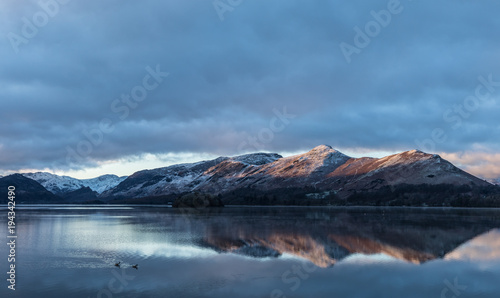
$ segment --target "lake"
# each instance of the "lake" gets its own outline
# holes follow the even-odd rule
[[[16,291],[7,290],[8,245],[1,245],[0,262],[4,275],[0,297],[437,297],[500,297],[500,210],[489,209],[389,208],[270,207],[231,207],[212,209],[175,209],[162,206],[39,206],[21,206],[16,209],[17,240],[16,245]],[[7,208],[2,208],[2,222],[7,223]],[[1,234],[7,244],[7,228],[5,224]]]

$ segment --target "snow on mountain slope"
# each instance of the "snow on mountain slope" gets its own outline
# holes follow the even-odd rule
[[[326,174],[330,173],[351,158],[327,145],[321,145],[306,153],[288,157],[276,159],[275,161],[261,165],[249,166],[229,160],[221,163],[210,169],[205,172],[205,176],[210,176],[206,183],[199,185],[196,190],[213,193],[227,192],[237,188],[246,188],[253,187],[263,191],[277,188],[298,187],[311,186],[323,180]]]
[[[94,178],[88,179],[84,179],[80,180],[83,186],[86,186],[90,188],[100,194],[101,193],[116,186],[127,178],[127,176],[122,176],[120,177],[115,175],[111,175],[107,174],[109,175],[104,175]]]
[[[326,145],[321,145],[314,148],[308,152],[303,154],[283,158],[273,163],[267,164],[258,172],[274,177],[287,178],[308,178],[315,174],[323,175],[327,172],[330,172],[345,163],[350,157]]]
[[[228,158],[219,158],[214,160],[194,163],[180,164],[156,169],[139,171],[133,174],[119,184],[114,188],[102,193],[102,197],[114,196],[121,197],[139,197],[160,195],[170,193],[178,193],[191,190],[193,181],[198,178],[205,170]]]
[[[65,176],[60,176],[52,174],[45,172],[38,172],[34,173],[26,173],[22,175],[26,177],[34,180],[38,182],[51,192],[55,194],[59,194],[71,191],[77,190],[83,186],[79,180],[71,177]]]
[[[115,175],[105,175],[95,178],[81,180],[67,176],[61,176],[45,172],[37,172],[35,173],[26,173],[22,175],[34,180],[43,185],[46,189],[55,194],[62,194],[77,190],[83,187],[88,187],[99,193],[114,187],[127,177],[119,177]]]
[[[230,158],[226,157],[220,157],[213,160],[194,163],[182,164],[156,169],[140,171],[135,173],[122,182],[116,187],[103,193],[102,197],[114,196],[121,197],[133,197],[156,196],[174,193],[179,193],[196,190],[199,186],[209,182],[210,175],[205,173],[209,169],[218,165],[227,163],[232,164],[237,164],[243,167],[252,167],[269,163],[282,157],[274,153],[255,153]]]
[[[243,163],[249,165],[262,165],[274,162],[275,161],[282,158],[282,156],[278,154],[274,153],[255,153],[253,154],[248,154],[229,158],[230,160]]]

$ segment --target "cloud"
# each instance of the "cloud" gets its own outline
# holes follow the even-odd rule
[[[495,261],[499,259],[500,239],[500,230],[494,229],[487,233],[481,235],[469,241],[445,256],[445,259],[450,260],[484,261]]]
[[[486,179],[498,179],[500,176],[500,153],[472,152],[460,152],[458,153],[442,153],[441,156],[449,161],[458,165],[462,167],[466,171],[474,175],[482,177]]]
[[[353,44],[356,33],[354,27],[362,28],[373,19],[371,12],[386,9],[389,1],[320,1],[308,3],[301,1],[246,1],[225,14],[222,22],[210,1],[150,1],[146,2],[98,1],[73,1],[59,5],[58,12],[25,43],[19,44],[17,54],[7,35],[13,33],[23,37],[23,26],[43,10],[37,1],[3,1],[0,16],[3,40],[0,44],[0,80],[2,108],[0,112],[0,169],[17,170],[25,168],[51,168],[62,170],[90,167],[106,161],[142,154],[191,153],[231,155],[239,153],[239,145],[268,127],[273,115],[273,109],[286,109],[296,116],[284,129],[274,134],[271,141],[262,143],[263,150],[295,152],[326,143],[336,147],[391,151],[417,148],[437,152],[472,151],[478,144],[494,152],[500,150],[498,143],[500,128],[497,123],[499,90],[494,86],[489,103],[480,105],[463,116],[454,111],[456,105],[464,105],[466,98],[475,94],[478,78],[492,76],[494,82],[500,81],[500,62],[496,58],[500,44],[496,36],[500,23],[495,13],[500,6],[497,2],[444,1],[433,3],[401,1],[402,9],[359,54],[353,54],[351,63],[347,63],[339,45],[343,42]],[[141,83],[147,73],[145,69],[157,65],[170,75],[123,119],[112,108],[112,103]],[[97,128],[101,119],[111,119],[115,129],[77,163],[68,163],[68,150],[87,140],[83,132]],[[447,137],[442,143],[432,140],[434,129],[441,129]],[[453,112],[453,122],[443,117],[450,108]]]

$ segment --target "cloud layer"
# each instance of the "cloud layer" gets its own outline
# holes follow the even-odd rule
[[[7,1],[0,3],[0,25],[3,41],[0,45],[0,79],[2,108],[0,114],[0,167],[3,171],[30,168],[72,169],[89,167],[105,161],[144,154],[189,153],[233,155],[246,151],[299,151],[324,143],[337,147],[396,151],[417,148],[427,151],[452,153],[474,151],[480,148],[499,153],[500,128],[498,124],[500,85],[499,39],[500,21],[496,15],[500,3],[493,1],[351,1],[221,1],[224,6],[214,6],[213,1],[54,1]],[[342,42],[358,49],[347,58],[341,47]],[[170,74],[157,82],[149,68]],[[391,13],[389,7],[397,7],[398,13]],[[73,149],[80,158],[71,155]]]

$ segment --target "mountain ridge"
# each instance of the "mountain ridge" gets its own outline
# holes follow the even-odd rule
[[[474,189],[493,185],[458,168],[438,155],[425,153],[418,150],[411,150],[379,158],[366,157],[354,158],[346,155],[328,145],[320,145],[304,153],[286,157],[274,153],[254,153],[231,157],[219,157],[215,159],[138,171],[127,177],[120,177],[113,175],[104,175],[96,178],[83,180],[41,172],[22,174],[26,177],[33,178],[53,193],[62,197],[69,195],[84,198],[84,194],[91,198],[109,202],[124,199],[157,198],[168,196],[170,200],[183,194],[193,192],[204,193],[224,197],[227,203],[269,204],[286,203],[296,204],[307,201],[315,204],[320,202],[330,204],[334,200],[344,200],[362,194],[393,192],[405,185],[414,186],[420,185],[429,186],[428,193],[433,189],[461,188],[460,193],[471,194]],[[405,187],[416,193],[415,187]],[[155,200],[158,204],[163,201]]]
[[[470,187],[489,187],[491,184],[462,170],[435,154],[430,154],[417,150],[411,150],[379,158],[364,157],[360,158],[350,157],[327,145],[320,145],[307,152],[293,156],[283,157],[274,153],[258,153],[232,157],[222,157],[212,160],[136,172],[115,187],[101,194],[100,198],[106,200],[117,198],[138,198],[180,194],[190,192],[197,192],[223,196],[233,193],[237,196],[274,196],[280,193],[301,194],[306,197],[321,199],[334,195],[343,200],[360,192],[373,192],[390,187],[396,187],[403,184],[418,185],[449,185],[455,187],[465,186]],[[259,162],[244,162],[249,159],[258,159]]]

